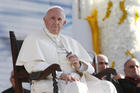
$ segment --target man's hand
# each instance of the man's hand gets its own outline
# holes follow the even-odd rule
[[[140,83],[139,84],[138,82],[137,87],[140,87]]]
[[[79,81],[80,80],[70,75],[63,73],[62,73],[60,77],[61,79],[66,81],[66,85],[67,84],[69,80],[71,82],[75,81]]]
[[[80,65],[78,57],[74,54],[71,54],[67,56],[67,58],[77,70],[78,69],[80,68]]]
[[[113,78],[116,80],[120,79],[124,79],[125,78],[124,75],[120,74],[116,74],[118,75],[114,75]]]

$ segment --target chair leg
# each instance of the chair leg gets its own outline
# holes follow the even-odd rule
[[[17,82],[16,80],[15,89],[16,93],[24,93],[21,91],[23,91],[22,87],[22,83],[19,79]]]
[[[58,83],[56,79],[56,72],[54,72],[52,73],[53,79],[53,85],[54,89],[53,87],[53,93],[58,93],[58,84],[57,86]]]

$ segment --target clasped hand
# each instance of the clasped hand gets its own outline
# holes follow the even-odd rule
[[[75,68],[75,69],[79,69],[80,67],[80,65],[78,57],[74,54],[69,54],[67,57],[67,58]],[[61,79],[66,81],[66,85],[67,84],[69,80],[71,82],[75,81],[79,81],[79,79],[74,77],[73,76],[68,74],[62,73],[60,77]]]
[[[72,76],[68,74],[62,73],[60,77],[61,79],[66,81],[66,85],[67,84],[69,80],[71,82],[75,81],[79,81],[79,79]]]
[[[67,58],[77,70],[78,69],[80,68],[80,65],[78,57],[74,54],[71,54],[67,56]]]

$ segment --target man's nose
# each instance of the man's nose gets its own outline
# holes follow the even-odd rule
[[[103,69],[106,69],[107,67],[104,63],[102,66]]]
[[[137,68],[135,65],[134,67],[135,71]]]
[[[56,19],[55,22],[57,24],[60,22]]]

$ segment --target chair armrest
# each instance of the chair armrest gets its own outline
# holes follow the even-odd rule
[[[16,72],[14,73],[14,77],[17,79],[22,81],[23,82],[29,82],[30,80],[28,72],[25,70],[24,66],[15,66],[16,68]]]
[[[60,66],[57,64],[53,64],[48,67],[43,71],[34,72],[29,75],[30,79],[33,80],[41,80],[45,78],[52,73],[55,73],[57,71],[61,71]]]
[[[111,68],[106,68],[108,69],[105,69],[101,72],[100,72],[95,75],[96,77],[101,79],[103,77],[106,75],[110,74],[115,75],[117,75],[117,73],[115,69]]]

